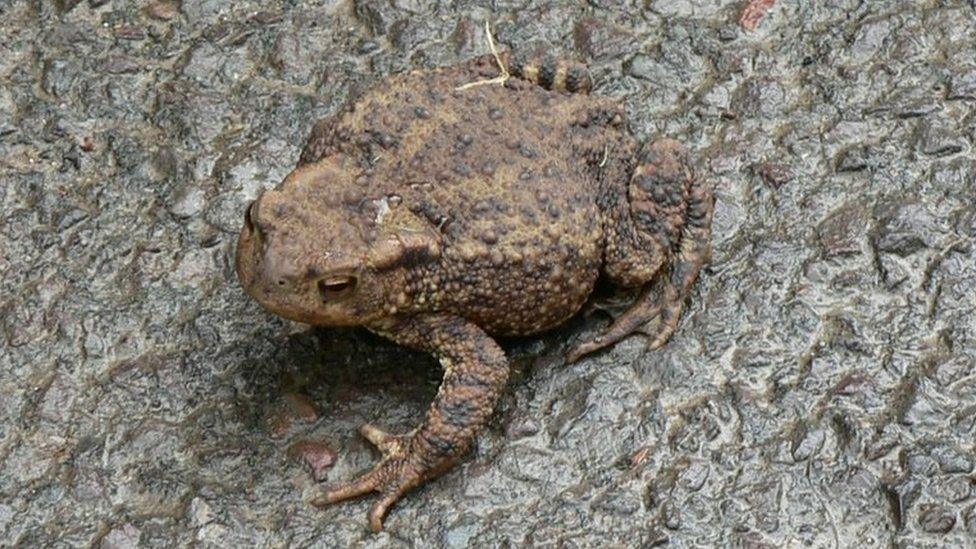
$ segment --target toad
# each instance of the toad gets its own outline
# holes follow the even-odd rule
[[[468,450],[493,411],[508,378],[509,364],[495,337],[536,334],[559,325],[579,311],[601,276],[615,285],[641,289],[634,303],[601,334],[577,344],[566,354],[569,362],[637,333],[647,335],[651,349],[664,344],[676,328],[684,301],[709,254],[713,201],[709,187],[694,175],[685,149],[669,138],[642,144],[630,131],[620,102],[590,94],[591,78],[583,65],[546,58],[524,58],[506,53],[480,57],[457,65],[395,75],[350,101],[340,112],[317,123],[295,169],[276,188],[264,191],[247,209],[237,249],[236,268],[245,291],[272,313],[313,326],[362,326],[400,344],[432,353],[444,368],[443,382],[421,425],[407,434],[392,434],[368,423],[360,431],[384,456],[374,468],[358,478],[323,492],[313,503],[321,506],[378,491],[368,516],[372,529],[379,531],[387,511],[403,494],[453,466]]]

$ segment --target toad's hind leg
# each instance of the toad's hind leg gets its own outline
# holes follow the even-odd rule
[[[502,58],[511,74],[540,86],[548,90],[572,93],[589,93],[593,85],[589,71],[584,64],[546,54],[533,56],[520,52],[513,55],[506,53]]]
[[[640,297],[604,334],[578,345],[568,353],[567,360],[572,362],[584,355],[612,344],[636,332],[650,336],[650,348],[658,348],[668,340],[676,328],[684,302],[703,264],[709,260],[713,198],[707,186],[692,174],[686,151],[677,141],[660,140],[645,148],[642,158],[631,179],[626,197],[621,197],[622,192],[610,193],[601,203],[606,222],[605,272],[613,282],[626,287],[643,287]]]

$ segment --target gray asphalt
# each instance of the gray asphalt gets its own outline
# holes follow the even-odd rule
[[[779,1],[748,31],[739,20],[746,2],[717,0],[635,1],[240,1],[4,0],[0,16],[0,545],[21,547],[306,546],[493,546],[976,547],[976,113],[976,8],[967,1]],[[320,489],[307,460],[326,484],[350,478],[377,459],[355,428],[366,421],[404,432],[419,422],[439,383],[436,363],[357,330],[307,330],[268,315],[244,295],[233,273],[233,251],[245,204],[290,171],[315,119],[335,111],[349,95],[395,71],[453,63],[487,51],[481,27],[487,19],[504,47],[542,46],[589,63],[599,92],[624,100],[640,136],[674,136],[696,153],[700,172],[715,186],[714,261],[703,274],[673,341],[653,353],[636,337],[569,367],[560,358],[572,343],[607,324],[599,310],[539,338],[505,342],[517,370],[491,425],[462,466],[396,505],[381,535],[367,531],[367,499],[319,511],[306,502]]]

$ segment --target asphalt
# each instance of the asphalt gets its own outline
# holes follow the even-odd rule
[[[976,103],[976,9],[969,1],[759,1],[754,11],[738,0],[637,1],[239,1],[5,0],[0,12],[0,545],[21,547],[304,546],[975,547],[976,543]],[[437,388],[439,370],[432,360],[356,330],[309,330],[269,316],[244,295],[233,273],[233,252],[244,206],[264,187],[273,186],[291,169],[315,120],[338,109],[349,95],[393,72],[456,62],[487,51],[481,30],[487,19],[503,47],[541,47],[588,62],[600,93],[624,100],[640,136],[678,138],[694,152],[700,173],[715,187],[714,258],[697,285],[675,338],[657,352],[635,337],[571,366],[561,360],[566,348],[607,324],[599,309],[538,338],[505,342],[516,372],[491,424],[463,465],[401,501],[377,536],[366,528],[367,500],[319,510],[307,502],[324,485],[353,477],[377,458],[355,429],[365,421],[404,432],[418,423]]]

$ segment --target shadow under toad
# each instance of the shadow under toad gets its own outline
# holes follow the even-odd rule
[[[276,377],[273,393],[252,403],[258,406],[274,407],[276,399],[297,397],[321,413],[325,422],[348,423],[347,427],[356,428],[363,422],[371,421],[385,424],[391,428],[412,429],[423,417],[441,382],[443,371],[435,358],[429,354],[409,349],[360,328],[313,328],[277,340],[272,360],[259,367],[265,369],[264,374]],[[523,338],[506,338],[498,340],[509,358],[511,368],[509,394],[514,384],[523,384],[530,380],[534,369],[560,364],[566,345],[583,331],[593,328],[599,321],[578,315],[565,325],[542,334]],[[310,420],[312,413],[293,409],[291,414],[300,417],[306,414]]]
[[[314,476],[319,477],[314,463],[323,463],[322,454],[312,457],[293,451],[296,447],[307,448],[310,443],[370,455],[357,432],[363,423],[372,423],[391,432],[409,432],[421,423],[440,386],[443,370],[432,355],[403,347],[361,328],[311,328],[261,342],[255,340],[249,356],[263,355],[263,359],[251,359],[237,371],[250,395],[238,410],[254,430],[253,434],[284,449],[311,467]],[[594,334],[608,324],[608,316],[619,309],[616,292],[598,291],[582,312],[555,329],[529,337],[499,339],[511,366],[509,384],[487,429],[501,433],[533,395],[532,377],[550,368],[565,368],[564,353],[579,338]]]

